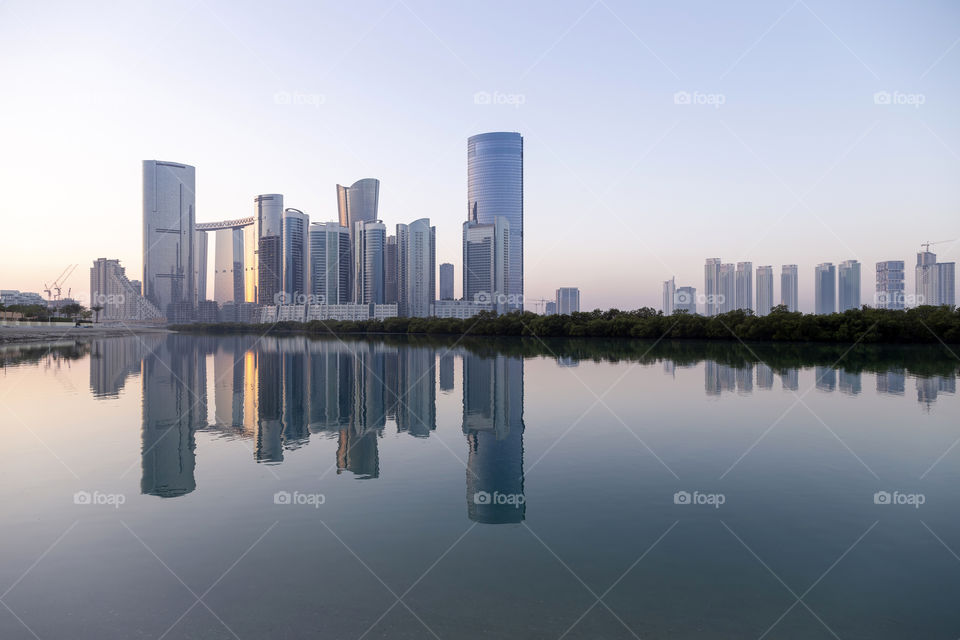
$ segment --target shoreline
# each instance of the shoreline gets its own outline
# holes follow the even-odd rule
[[[150,333],[173,333],[165,327],[145,326],[116,326],[84,325],[77,327],[70,323],[53,323],[49,326],[28,326],[0,325],[0,345],[17,344],[36,342],[53,342],[61,340],[72,341],[97,338],[118,337]],[[57,326],[59,324],[67,326]]]

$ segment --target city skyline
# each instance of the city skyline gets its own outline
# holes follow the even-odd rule
[[[227,4],[142,6],[115,11],[109,24],[76,7],[4,3],[0,46],[18,65],[4,68],[8,81],[0,90],[9,117],[0,125],[9,154],[0,165],[9,196],[1,206],[8,220],[29,210],[57,231],[1,240],[3,288],[38,291],[68,264],[86,265],[98,257],[119,258],[129,274],[141,274],[138,163],[144,158],[169,158],[198,167],[197,220],[204,221],[249,217],[249,199],[260,193],[279,193],[315,220],[338,219],[331,192],[346,179],[374,175],[381,181],[380,208],[390,222],[429,217],[438,230],[438,261],[459,265],[465,170],[463,140],[481,131],[522,131],[525,139],[525,294],[547,299],[561,282],[579,283],[585,308],[658,306],[658,284],[673,274],[679,282],[699,284],[703,256],[717,253],[734,263],[814,265],[841,256],[865,264],[902,259],[910,265],[921,242],[957,238],[955,180],[960,132],[952,107],[958,100],[957,7],[923,3],[907,11],[864,4],[703,7],[717,28],[694,27],[682,7],[657,7],[654,17],[627,3],[558,3],[549,13],[515,6],[499,16],[472,6],[461,19],[430,4],[377,5],[365,16],[338,7],[331,16],[305,5],[296,20],[252,7],[240,14]],[[813,287],[807,276],[800,278],[799,306],[812,311]],[[607,273],[636,273],[629,289],[615,286]],[[610,221],[620,232],[579,224],[583,218]],[[939,245],[941,260],[957,260],[958,244]],[[509,52],[490,49],[489,41],[511,35]],[[78,290],[85,279],[75,274],[67,284]],[[422,69],[436,70],[426,83]],[[578,63],[589,54],[589,70]]]

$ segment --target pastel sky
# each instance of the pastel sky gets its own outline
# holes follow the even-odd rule
[[[583,308],[660,306],[660,283],[669,277],[702,290],[704,258],[778,265],[800,264],[800,309],[812,311],[813,267],[818,262],[858,258],[863,264],[864,302],[872,298],[874,262],[899,258],[912,265],[921,241],[960,239],[960,4],[953,2],[828,2],[823,0],[631,2],[623,0],[442,2],[387,0],[383,2],[43,2],[11,0],[0,4],[0,217],[0,288],[39,291],[71,262],[81,265],[66,286],[86,293],[90,263],[97,257],[120,258],[133,278],[141,269],[141,160],[160,159],[196,165],[198,221],[250,216],[257,193],[284,193],[286,203],[321,221],[336,218],[335,185],[370,176],[381,178],[381,216],[388,226],[428,216],[438,228],[438,259],[461,266],[460,228],[466,214],[466,138],[474,133],[509,129],[525,135],[525,225],[526,299],[551,298],[558,286],[579,286]],[[940,259],[957,260],[960,242],[936,245]]]

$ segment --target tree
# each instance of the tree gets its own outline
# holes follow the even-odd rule
[[[98,322],[99,312],[105,308],[103,306],[98,304],[91,307],[90,309],[95,315],[95,323]]]

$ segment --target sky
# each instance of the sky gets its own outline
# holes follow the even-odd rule
[[[864,303],[872,299],[875,261],[899,259],[908,263],[907,293],[913,293],[912,269],[921,241],[949,241],[932,247],[944,261],[960,258],[960,9],[958,2],[828,2],[824,0],[631,2],[616,0],[460,3],[389,0],[382,2],[42,2],[8,0],[0,4],[0,214],[0,288],[39,292],[69,264],[80,264],[66,286],[88,295],[90,263],[98,257],[119,258],[133,279],[142,269],[142,159],[189,163],[197,169],[197,221],[252,216],[257,193],[283,193],[286,206],[301,209],[315,222],[337,219],[335,186],[369,176],[381,179],[380,213],[388,228],[426,216],[437,226],[437,261],[455,263],[460,293],[461,226],[466,217],[466,139],[485,131],[519,131],[525,138],[525,292],[528,310],[563,286],[580,287],[582,309],[659,307],[662,280],[702,288],[705,257],[774,265],[777,301],[780,264],[800,264],[800,310],[813,311],[813,270],[819,262],[862,261]]]

